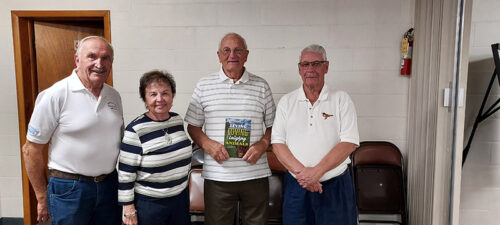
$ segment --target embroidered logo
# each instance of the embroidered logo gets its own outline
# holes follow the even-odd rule
[[[28,133],[31,135],[35,136],[39,134],[39,130],[34,127],[30,125],[28,127]]]
[[[323,111],[322,115],[326,121],[327,118],[328,120],[328,118],[333,116],[333,114],[328,114],[324,112]]]
[[[116,111],[118,110],[118,108],[116,104],[112,102],[108,102],[107,104],[110,109]]]

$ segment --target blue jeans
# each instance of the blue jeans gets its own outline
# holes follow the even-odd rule
[[[285,184],[283,210],[283,221],[285,225],[358,225],[356,200],[354,192],[354,189],[349,172],[344,172],[343,174],[321,183],[322,185],[323,193],[310,192],[300,186],[297,181],[290,173],[286,173],[285,178]]]
[[[121,207],[117,204],[118,180],[117,173],[113,172],[103,181],[99,182],[75,180],[65,179],[50,177],[47,192],[47,200],[49,212],[52,220],[52,225],[121,225]]]
[[[187,186],[181,193],[175,196],[165,198],[161,199],[141,198],[136,196],[135,203],[135,207],[137,211],[138,215],[138,224],[141,225],[190,225],[189,204],[189,191]]]

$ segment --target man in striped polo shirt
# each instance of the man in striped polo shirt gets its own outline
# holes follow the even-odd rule
[[[205,151],[203,170],[202,174],[205,179],[204,189],[205,211],[205,225],[229,225],[234,223],[238,202],[240,203],[240,215],[245,224],[266,224],[269,193],[268,176],[272,175],[267,163],[267,158],[265,152],[270,143],[271,126],[274,120],[275,106],[270,87],[264,79],[248,72],[244,66],[249,53],[245,40],[239,35],[235,33],[229,33],[222,38],[217,53],[222,67],[220,71],[203,78],[198,82],[195,89],[184,120],[188,123],[188,131],[193,141]],[[224,139],[226,122],[234,120],[242,120],[250,123],[250,147],[242,158],[230,157],[224,145]]]

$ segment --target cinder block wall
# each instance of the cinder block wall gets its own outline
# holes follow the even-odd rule
[[[486,225],[496,225],[500,219],[500,111],[496,113],[480,124],[473,140],[469,155],[463,170],[462,179],[460,211],[460,225],[467,225],[481,224]],[[478,112],[494,69],[491,47],[491,44],[500,42],[500,15],[497,11],[500,7],[500,1],[494,0],[475,0],[473,3],[470,53],[467,92],[465,133],[466,141]],[[496,100],[500,97],[500,85],[496,79],[484,112]]]
[[[196,82],[202,77],[219,69],[216,53],[220,38],[227,32],[238,32],[246,38],[250,52],[246,66],[248,70],[265,78],[271,86],[276,102],[286,93],[298,88],[301,83],[297,70],[297,64],[300,50],[308,44],[317,43],[326,47],[331,67],[326,79],[329,86],[347,91],[352,97],[357,109],[361,140],[389,140],[406,152],[408,79],[399,75],[400,38],[413,22],[413,0],[251,0],[247,1],[233,0],[89,0],[85,1],[29,0],[5,0],[0,3],[0,85],[2,92],[0,99],[0,143],[4,149],[0,153],[0,217],[22,217],[21,173],[12,34],[10,10],[111,10],[112,43],[115,47],[114,84],[123,97],[126,124],[145,110],[138,93],[138,80],[141,74],[152,69],[164,69],[173,73],[178,84],[178,93],[175,97],[173,111],[184,114]]]

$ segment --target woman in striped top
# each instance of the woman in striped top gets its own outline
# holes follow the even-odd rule
[[[183,120],[180,115],[170,111],[176,91],[175,84],[172,75],[166,72],[154,70],[143,75],[140,80],[140,95],[145,104],[148,111],[134,119],[126,128],[121,146],[118,169],[119,173],[119,189],[118,194],[119,202],[123,207],[124,214],[123,219],[124,224],[130,225],[139,224],[143,225],[152,224],[165,224],[186,225],[190,224],[189,209],[188,175],[191,165],[192,148],[191,143],[184,130]]]

